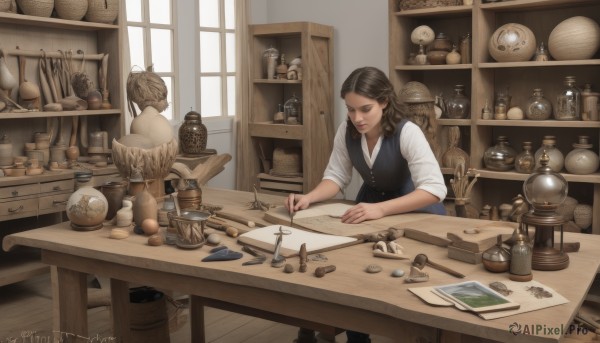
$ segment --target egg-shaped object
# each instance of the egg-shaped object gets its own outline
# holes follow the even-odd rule
[[[147,218],[142,221],[141,225],[142,229],[146,235],[150,236],[156,234],[159,230],[160,226],[157,220],[153,218]]]
[[[600,26],[595,20],[582,16],[576,16],[567,19],[558,24],[552,31],[549,36],[548,47],[550,53],[553,58],[557,60],[572,60],[589,59],[593,57],[600,47]]]
[[[415,44],[425,45],[429,45],[435,39],[435,35],[433,29],[426,25],[422,25],[415,28],[411,33],[411,41]]]
[[[533,56],[537,47],[535,35],[529,28],[524,25],[516,23],[508,23],[498,28],[491,37],[488,44],[488,49],[491,56],[498,62],[512,62],[529,61]]]

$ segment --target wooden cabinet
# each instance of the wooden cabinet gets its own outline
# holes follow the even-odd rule
[[[488,51],[488,41],[496,29],[507,23],[521,23],[533,31],[539,45],[542,40],[547,46],[549,34],[555,26],[565,19],[575,16],[586,16],[600,23],[600,2],[592,0],[519,0],[485,3],[478,0],[471,6],[457,6],[399,11],[396,0],[389,0],[389,27],[390,77],[397,88],[411,80],[424,82],[436,96],[442,93],[446,99],[451,95],[454,85],[464,84],[471,101],[471,115],[469,119],[438,119],[438,138],[443,152],[448,148],[448,126],[460,126],[462,139],[462,149],[469,153],[471,166],[481,175],[473,195],[473,202],[479,209],[484,204],[497,205],[510,202],[516,194],[522,193],[522,184],[528,175],[513,171],[501,172],[487,170],[483,162],[483,155],[486,149],[494,145],[497,137],[501,135],[507,136],[512,147],[519,152],[523,141],[532,141],[534,151],[540,147],[544,135],[553,135],[557,137],[557,146],[565,156],[573,149],[571,144],[576,143],[578,135],[588,135],[596,153],[600,144],[600,121],[514,120],[483,120],[480,114],[487,100],[493,109],[494,93],[507,90],[512,97],[511,106],[524,107],[534,88],[541,88],[546,98],[555,104],[566,75],[575,75],[579,88],[589,82],[597,91],[600,85],[600,52],[588,60],[505,62],[500,63],[493,60]],[[409,52],[417,52],[410,39],[411,30],[420,25],[429,25],[436,33],[443,32],[456,42],[459,37],[469,32],[472,36],[472,63],[452,65],[408,65]],[[562,173],[569,183],[569,194],[581,203],[593,205],[592,233],[600,234],[600,173],[585,175],[568,174],[563,168]],[[444,169],[444,173],[450,178],[453,171]]]
[[[109,145],[113,138],[120,138],[125,132],[125,103],[123,85],[124,76],[122,63],[123,45],[122,29],[124,21],[122,14],[116,24],[106,24],[39,17],[12,13],[0,12],[0,26],[1,36],[0,47],[3,51],[8,69],[15,79],[19,79],[18,55],[24,56],[25,64],[24,77],[29,81],[40,85],[39,64],[42,49],[54,64],[65,63],[60,60],[60,52],[72,52],[72,66],[76,72],[85,72],[96,88],[100,88],[99,70],[103,56],[108,53],[106,87],[109,93],[110,109],[50,112],[43,111],[27,112],[0,112],[0,134],[6,134],[13,143],[13,156],[25,156],[25,143],[34,142],[34,132],[53,132],[53,142],[60,140],[69,144],[73,117],[79,117],[79,124],[77,142],[83,157],[86,153],[85,145],[81,143],[91,131],[106,131]],[[54,171],[35,176],[0,177],[0,238],[11,231],[32,228],[39,224],[48,225],[47,220],[61,220],[66,203],[74,188],[74,170],[66,169],[59,171]],[[0,255],[0,285],[19,281],[48,269],[41,264],[36,254],[10,252]],[[107,172],[92,168],[95,176],[102,179],[106,173],[116,173],[114,168],[105,168]],[[17,101],[17,87],[10,93],[12,100]],[[124,13],[124,1],[120,1],[120,13]],[[39,216],[56,213],[57,217],[47,216],[42,220]],[[80,129],[85,122],[88,132]]]
[[[244,109],[240,127],[241,131],[238,154],[238,189],[249,190],[258,182],[268,186],[261,190],[307,192],[320,182],[324,170],[328,162],[333,142],[333,78],[333,27],[305,22],[252,25],[249,28],[249,100]],[[263,70],[262,58],[264,51],[271,47],[277,48],[280,54],[284,54],[287,62],[297,57],[302,57],[302,80],[267,79]],[[301,147],[301,177],[283,178],[269,176],[274,147]],[[273,124],[273,116],[284,103],[294,95],[302,101],[302,125]],[[290,190],[289,184],[294,184]]]

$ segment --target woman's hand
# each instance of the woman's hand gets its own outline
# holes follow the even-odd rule
[[[298,194],[291,193],[285,201],[284,204],[288,212],[294,212],[308,208],[310,204],[310,200],[306,195]]]
[[[346,211],[341,218],[342,223],[355,224],[360,223],[366,220],[371,220],[378,219],[384,216],[384,212],[380,206],[376,203],[359,203]]]

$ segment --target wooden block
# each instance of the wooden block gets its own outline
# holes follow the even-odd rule
[[[408,238],[435,245],[443,247],[447,247],[448,245],[452,243],[451,240],[437,236],[429,234],[425,232],[413,229],[408,228],[404,228],[404,236]]]
[[[274,194],[278,194],[301,193],[303,192],[303,177],[288,177],[290,178],[272,176],[268,174],[264,173],[260,173],[257,177],[258,188],[257,191],[262,192],[278,192]]]
[[[482,252],[474,252],[456,247],[452,245],[448,245],[448,257],[457,260],[473,264],[482,264]]]

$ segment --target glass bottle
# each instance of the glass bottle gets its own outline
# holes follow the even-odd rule
[[[511,147],[506,136],[498,136],[496,145],[489,148],[484,152],[484,163],[486,167],[491,170],[498,171],[507,171],[513,169],[515,162],[515,158],[517,154],[515,150]]]
[[[506,93],[502,92],[498,92],[496,95],[495,99],[494,108],[494,119],[506,119],[506,114],[510,106],[510,96]]]
[[[285,116],[284,120],[285,124],[291,125],[302,124],[302,105],[301,100],[297,98],[294,93],[291,98],[286,101],[284,105],[284,112]]]
[[[463,64],[467,64],[471,63],[471,40],[470,33],[468,33],[463,37],[461,38],[460,43],[460,49],[461,63]]]
[[[532,279],[531,269],[532,271],[532,259],[533,253],[532,248],[526,240],[525,235],[521,234],[518,234],[514,243],[511,248],[511,259],[509,273],[509,279],[516,281],[528,281]]]
[[[549,59],[549,57],[547,51],[545,47],[544,42],[540,42],[540,44],[536,50],[534,61],[548,61]]]
[[[557,104],[556,109],[554,112],[554,116],[556,120],[580,120],[581,110],[581,92],[576,86],[575,76],[566,76],[564,82],[564,88],[557,97]]]
[[[282,104],[278,104],[278,112],[275,113],[273,119],[273,123],[276,124],[283,124],[285,120],[285,116]]]
[[[470,116],[470,102],[469,98],[465,94],[465,85],[456,85],[454,89],[455,91],[454,95],[447,101],[446,106],[446,110],[448,118],[453,119],[462,119],[466,118]]]
[[[536,151],[534,155],[536,163],[535,168],[536,170],[541,166],[540,161],[543,151],[545,151],[549,158],[548,166],[555,172],[558,173],[563,169],[564,163],[564,156],[562,152],[556,148],[556,136],[544,136],[542,142],[542,146]]]
[[[535,162],[534,157],[532,153],[532,142],[528,141],[522,142],[523,151],[518,154],[515,159],[515,170],[520,173],[531,174],[534,170],[535,166]]]
[[[545,120],[551,117],[552,111],[552,105],[550,101],[544,97],[544,94],[540,88],[533,89],[533,95],[528,99],[525,110],[525,114],[527,119],[532,120]]]
[[[279,57],[279,52],[275,47],[270,46],[270,47],[266,49],[263,53],[262,59],[263,73],[263,77],[269,79],[275,78],[275,74],[276,62]]]

